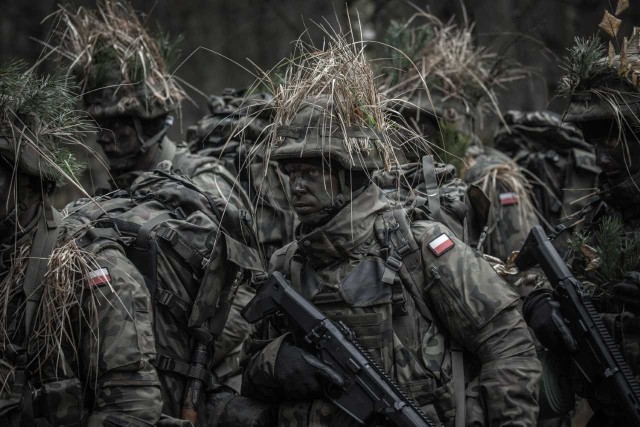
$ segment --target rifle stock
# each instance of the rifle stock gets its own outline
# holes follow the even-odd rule
[[[276,272],[258,288],[256,295],[242,311],[243,317],[252,324],[275,311],[282,311],[304,332],[306,341],[314,346],[321,360],[337,371],[346,381],[340,386],[335,385],[326,391],[328,399],[359,423],[364,424],[370,423],[375,415],[382,415],[395,426],[420,427],[436,427],[435,423],[421,412],[413,403],[368,355],[367,351],[360,346],[351,330],[341,322],[336,323],[330,320],[313,305],[296,291],[281,274]]]
[[[575,278],[541,227],[536,225],[530,232],[515,262],[516,266],[522,271],[539,264],[554,289],[555,295],[559,302],[564,320],[577,342],[577,350],[570,355],[587,381],[592,382],[601,381],[615,393],[622,404],[630,421],[640,426],[640,387],[622,355],[617,345],[610,335],[593,304],[590,296],[585,290],[579,280]]]

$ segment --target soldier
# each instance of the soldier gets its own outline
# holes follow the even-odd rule
[[[510,157],[528,172],[527,177],[532,188],[534,204],[540,216],[551,229],[569,217],[586,207],[588,201],[595,191],[595,179],[600,170],[595,163],[595,154],[592,146],[586,143],[579,129],[569,123],[563,122],[561,115],[550,111],[525,112],[519,111],[508,111],[504,116],[505,124],[501,124],[494,137],[495,147]]]
[[[444,197],[441,206],[446,206],[449,200],[462,196],[461,201],[468,206],[464,237],[465,242],[471,245],[484,247],[485,252],[504,261],[522,244],[529,229],[538,223],[526,188],[527,182],[520,172],[518,166],[494,150],[484,147],[476,134],[489,111],[501,116],[497,101],[497,89],[504,83],[521,77],[516,67],[507,66],[504,61],[488,49],[475,43],[471,26],[458,26],[444,22],[425,12],[419,12],[406,23],[396,23],[390,26],[387,42],[404,53],[400,55],[396,50],[388,52],[393,61],[386,73],[385,91],[391,92],[392,98],[405,100],[396,108],[407,123],[432,142],[431,151],[444,162],[454,164],[463,183],[448,182],[439,190]],[[466,187],[478,186],[486,195],[475,189],[467,195]],[[413,62],[407,60],[405,54],[410,55]]]
[[[612,44],[608,55],[602,42],[595,36],[588,39],[577,39],[566,62],[568,74],[561,81],[561,93],[569,98],[569,104],[563,119],[580,127],[586,142],[595,146],[596,163],[602,170],[597,179],[598,195],[588,210],[583,210],[573,225],[578,226],[570,241],[573,254],[569,258],[576,276],[584,280],[606,325],[619,344],[627,361],[637,378],[640,372],[638,316],[640,312],[640,240],[639,201],[640,143],[638,129],[638,105],[639,93],[636,78],[640,70],[634,69],[640,57],[638,34],[634,33],[619,55],[615,55]],[[524,306],[524,315],[541,343],[558,355],[566,356],[568,352],[565,340],[571,338],[551,320],[558,308],[551,291],[543,289],[533,292],[527,299]],[[580,395],[588,399],[595,413],[589,424],[603,426],[626,425],[625,413],[609,389],[596,378],[585,380],[578,373],[573,380],[573,389]],[[628,69],[627,64],[635,64]]]
[[[264,153],[267,160],[276,161],[289,177],[289,189],[293,208],[300,222],[296,241],[273,254],[269,270],[282,272],[298,291],[332,319],[347,324],[377,363],[429,416],[447,425],[465,425],[532,425],[537,415],[536,384],[540,369],[529,333],[516,305],[518,298],[485,261],[446,228],[415,210],[409,212],[392,204],[370,179],[371,172],[391,167],[397,127],[385,116],[360,47],[353,47],[343,37],[332,35],[333,44],[325,51],[297,51],[276,97],[276,126]],[[323,386],[334,376],[331,368],[318,360],[299,334],[277,316],[256,327],[256,333],[247,344],[247,359],[242,394],[279,404],[279,425],[337,425],[350,419],[324,398]],[[477,368],[465,378],[464,366]]]
[[[151,36],[127,1],[113,0],[99,1],[96,12],[81,7],[75,12],[61,6],[55,37],[59,45],[56,51],[71,63],[71,70],[82,86],[85,110],[99,125],[97,141],[105,153],[114,182],[114,189],[129,189],[134,180],[144,172],[152,170],[162,161],[170,161],[174,171],[187,177],[201,188],[216,196],[224,198],[233,206],[252,212],[250,200],[235,177],[215,158],[192,155],[185,143],[176,144],[168,138],[167,132],[173,122],[173,115],[186,95],[168,68],[178,46],[167,37],[155,38]],[[217,349],[215,358],[222,381],[227,381],[236,373],[235,387],[239,386],[237,361],[241,344],[250,329],[239,312],[253,296],[251,289],[243,284],[234,300],[228,328],[216,343]]]
[[[269,259],[273,252],[293,240],[294,216],[286,198],[285,184],[286,178],[277,173],[277,168],[273,164],[266,168],[261,160],[249,162],[256,157],[250,154],[268,134],[266,129],[270,122],[272,113],[271,96],[265,93],[253,93],[249,90],[238,90],[226,88],[221,96],[210,96],[208,104],[210,113],[188,129],[186,138],[191,150],[201,155],[214,156],[222,159],[229,170],[239,177],[243,187],[253,202],[258,240],[265,257]]]
[[[13,64],[0,70],[2,109],[0,113],[0,190],[3,202],[0,211],[1,236],[0,265],[1,318],[0,373],[2,388],[0,392],[0,422],[4,425],[128,425],[143,426],[154,425],[160,417],[162,401],[158,376],[152,364],[155,354],[150,301],[142,276],[127,258],[122,247],[116,244],[99,248],[80,248],[76,242],[82,235],[75,222],[64,218],[51,206],[50,197],[57,184],[78,175],[83,170],[70,153],[70,147],[82,136],[82,119],[72,112],[76,100],[56,79],[40,79],[24,67]]]

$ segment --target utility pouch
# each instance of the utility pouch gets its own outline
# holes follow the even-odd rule
[[[43,396],[36,400],[36,404],[40,403],[43,407],[39,408],[46,411],[51,425],[56,426],[62,425],[67,426],[81,426],[83,417],[84,408],[82,394],[82,388],[78,378],[69,378],[44,384],[41,390]]]

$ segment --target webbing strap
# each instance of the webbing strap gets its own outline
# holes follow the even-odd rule
[[[213,374],[205,368],[193,365],[164,354],[157,354],[153,364],[158,370],[173,372],[188,378],[196,379],[203,382],[209,390],[215,388],[215,380]]]
[[[464,369],[464,364],[463,349],[456,341],[452,339],[451,344],[452,372],[452,378],[454,390],[454,398],[456,403],[455,420],[455,427],[465,427],[466,417],[466,389]]]
[[[172,247],[183,259],[186,262],[197,271],[203,269],[208,261],[209,260],[205,257],[189,243],[186,239],[182,238],[176,230],[168,226],[161,226],[157,232],[157,236],[168,242]]]
[[[157,225],[167,220],[172,219],[173,215],[169,212],[163,212],[141,225],[136,238],[135,246],[139,248],[146,248],[148,239],[152,229]]]
[[[188,322],[188,318],[190,313],[190,304],[166,289],[158,288],[156,290],[156,295],[155,299],[157,303],[165,307],[175,319],[186,326]]]
[[[414,239],[404,211],[400,210],[385,211],[382,215],[384,223],[386,228],[385,233],[385,241],[382,245],[389,245],[390,252],[385,269],[393,269],[395,264],[400,264],[397,268],[397,272],[400,276],[402,284],[410,294],[418,310],[423,317],[431,321],[434,319],[426,303],[422,290],[424,288],[420,249]],[[396,272],[389,273],[395,276]],[[416,263],[420,265],[413,265]]]
[[[23,291],[26,298],[25,319],[24,323],[25,331],[25,338],[28,343],[33,327],[33,319],[38,308],[43,290],[42,281],[47,271],[49,258],[54,248],[58,235],[58,227],[62,216],[45,201],[33,240],[26,268],[23,283]],[[26,363],[28,347],[26,342],[17,359],[16,370],[12,393],[12,400],[21,399],[22,406],[21,415],[15,417],[12,421],[19,424],[33,425],[33,405],[30,387],[27,380]],[[23,396],[17,396],[18,392]]]
[[[425,183],[429,209],[432,215],[437,216],[440,210],[439,190],[435,170],[435,166],[433,161],[433,157],[429,155],[422,156],[422,171]]]

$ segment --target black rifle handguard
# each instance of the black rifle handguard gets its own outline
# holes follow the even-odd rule
[[[331,321],[311,303],[297,292],[280,273],[276,272],[257,289],[256,296],[242,309],[242,315],[248,322],[253,323],[278,311],[285,313],[305,334],[305,340],[315,348],[320,359],[334,369],[346,380],[342,386],[333,385],[327,392],[327,398],[356,421],[362,424],[368,424],[377,416],[382,416],[396,426],[419,427],[433,427],[437,425],[417,408],[414,404],[369,356],[367,351],[360,346],[354,334],[344,323]]]
[[[532,228],[515,260],[515,265],[522,271],[539,264],[554,290],[555,296],[559,303],[564,320],[577,342],[577,350],[571,353],[572,359],[586,380],[590,382],[601,381],[615,393],[633,424],[640,426],[640,387],[617,345],[610,335],[591,301],[591,297],[580,282],[571,272],[540,226]]]

